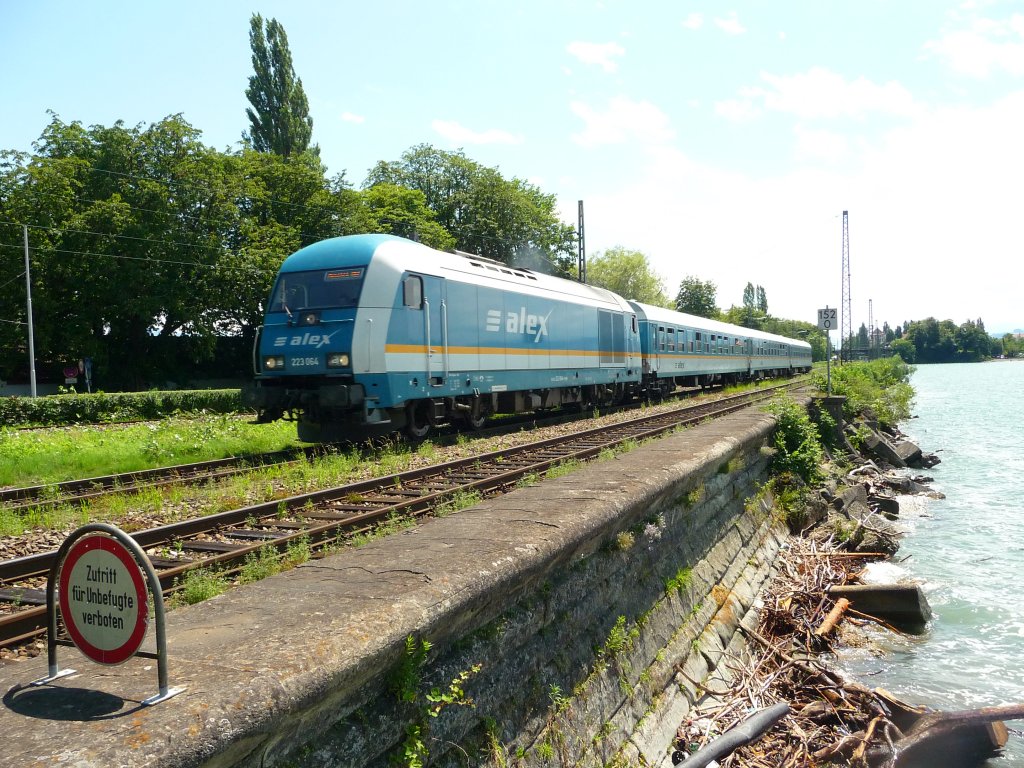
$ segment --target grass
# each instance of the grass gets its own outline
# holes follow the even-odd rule
[[[0,486],[26,486],[221,458],[226,456],[282,450],[296,445],[295,426],[287,421],[260,425],[229,416],[207,416],[200,418],[171,418],[163,421],[129,425],[85,426],[63,429],[26,430],[0,429]]]

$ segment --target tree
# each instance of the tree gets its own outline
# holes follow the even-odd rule
[[[856,337],[856,348],[864,350],[868,349],[870,345],[870,341],[868,329],[864,323],[862,323],[859,328]]]
[[[912,364],[916,363],[916,349],[914,345],[909,339],[903,338],[897,338],[891,344],[892,352],[898,355],[905,363]]]
[[[755,286],[749,281],[744,288],[742,303],[744,309],[751,312],[757,308]]]
[[[597,255],[587,264],[587,277],[589,283],[614,292],[626,298],[647,304],[662,307],[669,307],[662,278],[653,271],[646,256],[642,252],[625,249],[619,245]]]
[[[355,232],[376,232],[392,234],[409,238],[441,250],[451,250],[455,244],[454,238],[437,223],[435,214],[427,207],[424,195],[420,191],[385,183],[380,183],[355,194],[356,208],[346,224]]]
[[[760,329],[763,325],[766,318],[767,301],[764,295],[764,289],[760,286],[756,287],[749,281],[744,288],[742,310],[735,312],[731,310],[726,313],[727,317],[726,321],[744,326],[753,329]],[[764,311],[760,310],[759,306],[762,299],[765,307]]]
[[[268,21],[265,32],[262,15],[254,14],[250,21],[250,41],[254,74],[250,76],[246,96],[253,107],[246,110],[252,127],[242,138],[257,151],[274,153],[286,158],[301,154],[310,148],[313,121],[309,113],[308,101],[303,89],[301,79],[296,76],[284,28],[273,18]],[[314,145],[311,150],[318,155],[320,150]]]
[[[514,265],[569,277],[575,265],[575,230],[559,220],[556,196],[545,194],[534,185],[516,178],[506,179],[495,169],[485,167],[468,158],[461,152],[445,152],[425,143],[406,150],[399,161],[379,162],[370,172],[363,186],[365,191],[381,183],[422,191],[428,208],[436,214],[436,222],[455,238],[455,248]]]
[[[0,220],[29,225],[37,360],[53,366],[92,356],[102,388],[133,388],[192,378],[204,366],[218,376],[244,374],[248,369],[248,353],[273,279],[284,257],[306,244],[347,231],[355,207],[340,178],[329,186],[318,159],[309,153],[289,158],[248,149],[239,154],[224,154],[202,144],[199,133],[178,114],[148,126],[90,126],[63,122],[55,115],[35,145],[33,156],[0,152]],[[24,369],[24,282],[0,283],[0,307],[12,307],[0,316],[13,322],[0,324],[0,371]],[[21,252],[21,226],[0,225],[0,247]]]
[[[763,315],[767,315],[768,311],[768,306],[765,289],[759,284],[756,289],[756,295],[757,293],[756,302],[758,311]]]
[[[711,281],[703,281],[694,276],[688,276],[681,281],[675,301],[675,307],[677,311],[711,319],[717,318],[720,313],[716,303],[717,286]]]

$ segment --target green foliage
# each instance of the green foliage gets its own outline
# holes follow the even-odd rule
[[[900,357],[907,364],[914,364],[917,360],[917,352],[916,348],[911,340],[906,338],[900,338],[893,341],[890,346],[892,352]]]
[[[773,445],[776,450],[772,468],[775,473],[791,472],[800,477],[805,483],[812,485],[818,482],[821,476],[821,465],[824,457],[820,436],[817,428],[803,408],[788,397],[775,398],[765,409],[774,415],[777,423],[772,436]]]
[[[1024,336],[1007,333],[999,340],[1000,349],[997,352],[994,348],[993,352],[1000,354],[1008,358],[1015,358],[1024,356]]]
[[[391,763],[408,768],[422,768],[429,756],[429,752],[423,739],[423,726],[411,724],[406,728],[406,738],[402,745],[400,753]]]
[[[425,696],[426,702],[418,707],[415,721],[406,728],[406,737],[396,754],[392,756],[391,763],[411,768],[424,765],[429,756],[429,750],[426,744],[429,732],[429,722],[431,718],[437,718],[447,706],[475,706],[473,700],[467,696],[464,687],[466,682],[481,670],[482,664],[475,664],[470,669],[462,671],[451,681],[445,690],[435,687]],[[418,641],[410,634],[406,639],[404,652],[398,664],[389,675],[388,686],[401,703],[416,704],[419,700],[422,670],[428,653],[432,646],[426,639]]]
[[[626,616],[619,616],[599,654],[604,658],[613,658],[631,646],[632,642],[639,636],[639,630],[635,628],[633,629],[626,629]]]
[[[449,684],[448,688],[444,691],[438,688],[434,688],[425,697],[430,703],[428,710],[428,716],[436,718],[446,706],[464,706],[475,707],[473,700],[467,697],[464,688],[465,683],[482,669],[482,664],[475,664],[470,669],[461,671]]]
[[[0,427],[0,485],[21,485],[51,483],[70,479],[118,473],[188,462],[281,450],[295,445],[294,427],[286,422],[260,425],[227,416],[196,418],[173,418],[142,424],[95,426],[80,426],[73,429],[18,430]]]
[[[766,488],[773,493],[776,510],[781,510],[784,521],[792,533],[800,533],[807,524],[806,504],[807,486],[795,475],[789,472],[784,472],[774,477]]]
[[[209,599],[225,592],[227,588],[227,583],[224,578],[206,569],[197,569],[188,571],[177,582],[179,588],[174,594],[170,603],[171,608],[181,605],[192,605]]]
[[[265,546],[247,555],[239,577],[239,584],[256,582],[280,572],[283,568],[280,556],[273,547]]]
[[[578,459],[570,459],[558,463],[548,469],[545,473],[545,477],[549,479],[554,479],[568,475],[580,469],[582,465]]]
[[[866,362],[847,363],[832,369],[832,394],[848,398],[844,404],[844,415],[849,422],[867,412],[873,414],[883,426],[894,426],[909,417],[914,391],[908,381],[914,369],[900,358],[895,356]],[[826,387],[825,378],[821,370],[814,373],[815,385],[822,390]]]
[[[665,585],[666,595],[676,592],[681,595],[685,592],[692,580],[692,568],[680,568],[674,577],[666,580]]]
[[[999,341],[989,336],[981,319],[966,321],[958,326],[951,320],[937,321],[933,316],[924,320],[907,323],[903,330],[902,340],[908,341],[915,351],[911,356],[906,345],[894,346],[893,350],[907,362],[928,363],[973,362],[987,359],[1002,352],[1002,346]]]
[[[237,390],[154,391],[126,393],[63,394],[33,398],[27,397],[0,397],[0,426],[63,426],[75,424],[93,424],[121,421],[156,419],[184,413],[211,413],[228,414],[245,412]]]
[[[454,493],[437,507],[434,514],[440,518],[448,514],[477,505],[483,498],[482,494],[478,491],[472,490],[469,491],[461,490]]]
[[[487,168],[468,158],[461,151],[449,152],[422,143],[406,151],[399,161],[379,162],[370,172],[364,186],[366,190],[384,183],[422,192],[439,225],[454,237],[456,248],[508,264],[568,276],[575,265],[575,233],[573,227],[562,222],[558,213],[556,196],[542,193],[536,186],[517,178],[506,179],[495,169]]]
[[[643,303],[666,308],[670,306],[663,279],[654,272],[646,256],[642,253],[617,246],[596,255],[587,262],[587,282]]]
[[[246,95],[253,108],[246,110],[252,128],[244,137],[257,151],[272,153],[285,157],[302,154],[310,145],[313,121],[309,114],[308,102],[300,79],[296,76],[286,34],[282,25],[273,18],[266,22],[265,34],[263,17],[255,13],[250,19],[250,41],[254,74],[250,77]]]
[[[698,278],[691,275],[681,281],[675,300],[675,307],[677,311],[701,317],[716,319],[721,315],[716,303],[717,286],[711,281],[702,281]]]
[[[572,701],[571,697],[568,697],[563,694],[561,687],[556,684],[551,684],[549,691],[549,699],[553,705],[555,715],[560,714],[566,710]]]
[[[421,190],[407,188],[389,183],[381,182],[370,187],[355,196],[350,226],[352,230],[360,232],[393,234],[413,239],[440,250],[453,250],[456,243],[455,238],[436,221],[436,214],[428,207],[426,197]]]
[[[389,677],[389,688],[396,696],[400,702],[412,703],[416,701],[418,697],[422,669],[432,644],[424,639],[418,641],[411,633],[405,640],[405,651],[398,664]]]

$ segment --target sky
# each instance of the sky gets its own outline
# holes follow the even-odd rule
[[[278,0],[130,0],[0,0],[0,149],[29,151],[55,112],[65,123],[147,125],[179,112],[215,149],[236,149],[247,126],[245,90],[252,70],[248,33],[252,13],[281,22],[313,117],[313,137],[331,176],[342,172],[358,188],[371,167],[422,143],[453,151],[556,196],[562,219],[575,227],[583,200],[588,258],[617,246],[643,252],[673,298],[684,277],[714,282],[720,307],[741,304],[745,283],[764,286],[771,315],[817,323],[817,310],[842,302],[843,212],[847,210],[852,328],[868,323],[897,325],[931,316],[959,323],[981,317],[990,333],[1024,328],[1021,216],[1024,176],[1024,0],[800,0],[701,2],[658,0],[391,0],[380,2]]]

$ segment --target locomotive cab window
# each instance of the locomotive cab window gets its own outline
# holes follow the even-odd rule
[[[270,312],[285,312],[290,314],[302,309],[353,308],[357,306],[365,271],[363,267],[285,273],[281,274],[273,290],[269,307]]]
[[[423,286],[421,277],[413,275],[409,275],[403,281],[403,305],[410,308],[419,309],[423,307]]]

